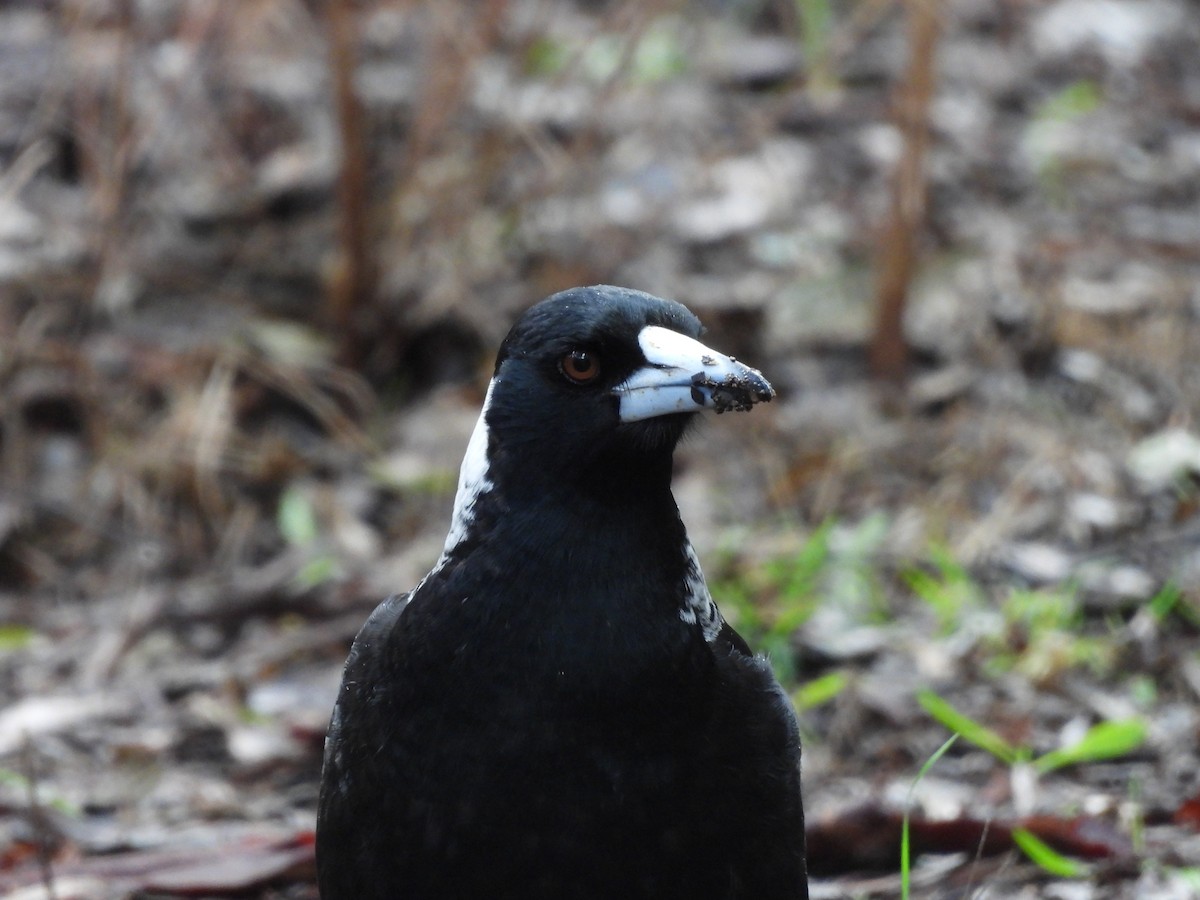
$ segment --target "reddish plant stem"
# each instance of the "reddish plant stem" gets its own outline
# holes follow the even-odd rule
[[[906,378],[909,362],[909,348],[903,332],[903,320],[911,282],[916,269],[919,236],[924,224],[926,208],[925,160],[929,142],[929,110],[935,86],[934,64],[940,27],[938,0],[908,0],[909,57],[905,74],[896,99],[895,117],[903,139],[903,148],[893,176],[889,210],[881,238],[877,271],[874,329],[869,350],[871,373],[877,380],[899,382]]]
[[[332,78],[341,149],[341,158],[337,182],[338,228],[338,259],[330,286],[329,303],[329,318],[340,336],[339,362],[356,367],[363,355],[364,322],[361,310],[374,296],[375,271],[369,245],[367,198],[368,167],[362,104],[355,90],[357,27],[352,0],[330,0],[328,11],[330,30]]]

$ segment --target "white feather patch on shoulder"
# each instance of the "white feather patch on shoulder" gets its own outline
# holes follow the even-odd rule
[[[701,569],[698,557],[691,543],[687,541],[685,547],[687,566],[685,574],[685,593],[683,606],[679,610],[679,618],[687,624],[700,624],[706,641],[713,642],[720,630],[724,621],[709,591]]]

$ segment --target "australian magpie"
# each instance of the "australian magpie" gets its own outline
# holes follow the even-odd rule
[[[433,569],[411,592],[384,600],[364,625],[351,650],[327,738],[317,828],[318,883],[324,900],[487,900],[655,898],[793,900],[807,896],[797,725],[787,697],[766,662],[723,620],[709,593],[671,492],[672,451],[698,410],[744,410],[774,395],[761,373],[700,343],[701,324],[683,305],[636,291],[601,285],[561,292],[528,309],[503,341],[481,414],[463,460],[449,536]]]

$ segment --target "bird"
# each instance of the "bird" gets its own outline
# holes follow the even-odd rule
[[[439,559],[412,591],[388,598],[370,615],[351,647],[326,739],[316,830],[317,879],[323,900],[420,898],[424,900],[619,900],[642,898],[794,900],[808,896],[796,713],[766,658],[753,654],[713,601],[671,491],[673,452],[700,413],[745,411],[775,395],[762,373],[703,344],[700,321],[681,303],[627,288],[601,285],[564,290],[528,308],[505,337],[461,466],[449,532]]]

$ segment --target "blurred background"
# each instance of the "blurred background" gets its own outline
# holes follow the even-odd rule
[[[732,624],[772,659],[801,712],[814,896],[967,896],[1183,898],[1200,895],[1200,8],[1191,0],[6,0],[0,7],[0,889],[15,897],[223,896],[312,897],[311,834],[323,736],[347,646],[376,601],[416,584],[443,543],[458,467],[499,342],[522,308],[575,284],[618,283],[683,301],[707,323],[712,345],[765,370],[780,398],[745,417],[712,419],[680,450],[675,491],[719,604]],[[901,875],[903,812],[910,809],[910,875]]]

